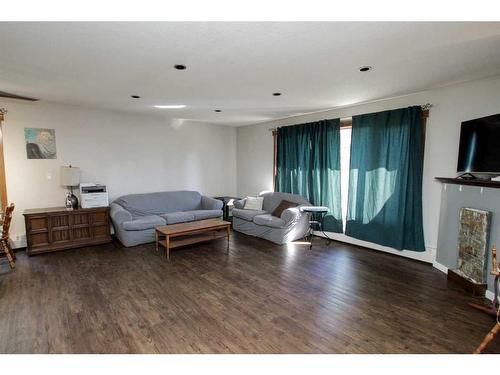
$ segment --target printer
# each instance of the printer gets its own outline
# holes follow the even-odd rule
[[[81,207],[84,208],[105,207],[109,205],[108,197],[108,193],[105,185],[102,185],[94,183],[80,183],[80,189]]]

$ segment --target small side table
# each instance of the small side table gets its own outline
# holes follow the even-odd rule
[[[308,214],[310,218],[309,223],[310,227],[308,232],[306,238],[310,243],[310,249],[312,249],[312,233],[314,229],[314,226],[318,226],[319,230],[323,232],[323,222],[324,218],[329,211],[329,208],[324,206],[300,206],[300,211]],[[317,214],[320,216],[319,220],[314,220],[313,214]],[[329,241],[327,238],[327,244]]]
[[[232,221],[231,219],[229,207],[232,203],[233,201],[242,199],[243,198],[228,196],[220,196],[216,197],[212,197],[215,199],[220,200],[223,202],[223,209],[222,207],[223,213],[223,220],[228,221]]]

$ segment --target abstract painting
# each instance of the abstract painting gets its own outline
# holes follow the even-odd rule
[[[490,229],[491,213],[488,211],[470,208],[460,208],[460,222],[458,244],[459,257],[458,264],[458,273],[477,283],[485,283],[487,274],[487,264],[488,242]]]
[[[32,128],[24,128],[27,156],[28,159],[56,159],[56,144],[55,131],[54,129]]]

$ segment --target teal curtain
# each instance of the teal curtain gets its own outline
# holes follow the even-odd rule
[[[421,107],[411,107],[352,117],[352,125],[348,209],[345,235],[401,250],[425,251],[422,220],[422,183],[423,161],[423,134],[421,120]]]
[[[305,197],[314,205],[327,206],[330,210],[323,223],[325,231],[342,233],[342,225],[340,185],[340,119],[334,119],[279,128],[277,136],[277,162],[276,191],[301,195]]]

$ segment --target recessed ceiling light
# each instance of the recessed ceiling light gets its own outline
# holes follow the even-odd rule
[[[274,93],[271,95],[275,96],[278,96],[283,95],[279,92]]]
[[[156,105],[153,107],[161,109],[177,109],[184,108],[187,106],[185,105]]]
[[[222,111],[219,109],[216,109],[213,111],[218,113]]]
[[[131,98],[137,99],[141,97],[138,95],[131,95]]]
[[[178,64],[174,65],[174,68],[178,70],[185,70],[186,68],[186,66],[181,64]]]
[[[361,72],[366,72],[372,69],[372,67],[370,66],[362,66],[364,67],[360,67],[359,70]]]

